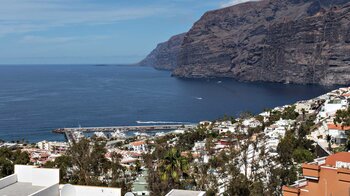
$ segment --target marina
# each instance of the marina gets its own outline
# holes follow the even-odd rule
[[[141,131],[162,130],[167,130],[186,129],[193,128],[197,126],[196,124],[192,124],[180,125],[176,124],[178,125],[154,125],[134,126],[121,126],[101,127],[86,127],[66,128],[61,128],[53,130],[53,133],[58,133],[63,134],[66,132],[71,132],[75,131],[84,132],[102,132],[127,131]]]
[[[66,139],[70,143],[74,141],[78,140],[84,137],[83,133],[93,133],[98,136],[105,137],[103,133],[110,133],[118,135],[126,135],[122,133],[125,132],[132,131],[136,131],[138,135],[145,134],[144,132],[151,131],[159,131],[163,133],[162,131],[179,130],[179,129],[184,130],[194,128],[198,125],[194,124],[189,124],[183,125],[175,124],[177,125],[171,124],[172,125],[168,124],[164,125],[155,125],[133,126],[122,126],[100,127],[87,127],[65,128],[61,128],[53,130],[53,133],[64,134]]]

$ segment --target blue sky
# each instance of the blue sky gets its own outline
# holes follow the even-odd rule
[[[133,63],[142,59],[160,42],[166,41],[170,36],[189,30],[192,25],[204,12],[246,1],[247,0],[0,0],[1,4],[0,11],[0,64],[72,64],[119,63]]]

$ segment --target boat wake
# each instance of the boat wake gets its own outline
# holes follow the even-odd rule
[[[141,124],[186,124],[190,122],[184,122],[168,121],[136,121],[136,123]]]

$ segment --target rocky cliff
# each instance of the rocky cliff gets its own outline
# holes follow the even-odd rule
[[[177,35],[176,35],[172,37],[167,41],[159,44],[157,46],[145,59],[138,63],[139,65],[146,66],[152,66],[156,68],[156,69],[169,70],[173,70],[177,65],[177,55],[179,54],[181,46],[182,43],[185,35],[185,33]]]
[[[197,22],[193,26],[183,39],[181,47],[177,47],[177,58],[171,62],[172,67],[176,67],[173,72],[173,76],[194,78],[211,77],[228,77],[243,81],[262,81],[300,83],[302,84],[313,83],[328,85],[333,84],[350,84],[350,5],[349,0],[263,0],[256,2],[249,2],[218,10],[208,12]],[[157,65],[163,66],[163,62]]]

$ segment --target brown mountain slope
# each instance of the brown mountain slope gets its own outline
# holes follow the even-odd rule
[[[257,2],[249,2],[218,10],[207,12],[193,26],[185,36],[177,55],[175,62],[176,67],[173,72],[175,76],[192,78],[209,77],[229,77],[244,81],[263,81],[278,82],[330,84],[350,84],[350,7],[349,0],[264,0]]]
[[[182,44],[185,33],[177,35],[176,35],[170,38],[168,41],[158,44],[156,48],[144,59],[140,62],[137,64],[144,66],[152,66],[157,69],[168,70],[173,70],[177,65],[177,56],[180,51],[181,45]]]

